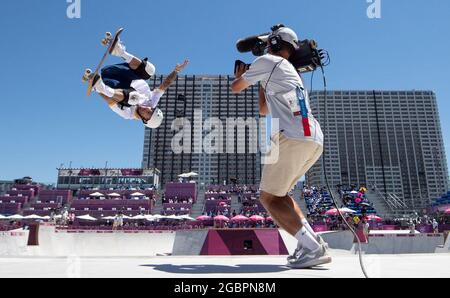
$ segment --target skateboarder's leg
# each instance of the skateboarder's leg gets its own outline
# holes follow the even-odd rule
[[[120,64],[108,66],[102,69],[101,76],[95,86],[95,90],[109,99],[114,101],[120,103],[129,98],[131,92],[136,91],[131,87],[131,83],[135,80],[141,79],[130,67],[127,63],[123,63],[125,64]]]
[[[138,75],[140,79],[148,80],[149,78],[155,74],[156,68],[152,63],[148,62],[147,58],[142,60],[135,56],[127,52],[125,47],[120,40],[116,45],[112,52],[112,55],[117,56],[123,58],[128,65],[130,69],[131,69]]]

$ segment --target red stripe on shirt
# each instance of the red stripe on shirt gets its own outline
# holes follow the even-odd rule
[[[305,136],[308,137],[312,136],[312,134],[310,128],[309,119],[307,118],[303,118],[302,120],[304,131]]]

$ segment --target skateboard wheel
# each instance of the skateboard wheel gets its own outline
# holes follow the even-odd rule
[[[111,32],[107,32],[106,31],[105,36],[107,39],[111,38],[112,34]]]
[[[110,40],[104,39],[102,39],[101,44],[104,46],[108,45],[109,41]]]

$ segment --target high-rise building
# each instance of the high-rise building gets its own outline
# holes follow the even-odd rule
[[[435,94],[430,91],[328,91],[325,98],[325,92],[312,93],[311,104],[314,114],[322,125],[326,138],[325,165],[330,186],[343,185],[365,185],[378,188],[382,194],[393,194],[403,202],[407,209],[421,210],[442,194],[448,190],[448,172],[437,103]],[[321,159],[310,171],[307,176],[307,183],[313,185],[324,185],[323,164]]]
[[[229,76],[183,76],[177,78],[161,100],[159,106],[165,115],[165,119],[161,127],[154,130],[146,129],[145,135],[142,166],[146,168],[158,168],[161,172],[161,182],[163,186],[166,182],[176,181],[180,174],[190,172],[198,173],[197,182],[207,184],[221,184],[236,179],[237,183],[250,184],[259,184],[261,172],[260,150],[255,149],[254,142],[260,133],[258,99],[258,86],[254,86],[239,95],[232,94],[230,87],[234,78]],[[156,89],[165,77],[159,76],[153,78],[149,86]],[[183,146],[181,150],[174,150],[173,144]]]

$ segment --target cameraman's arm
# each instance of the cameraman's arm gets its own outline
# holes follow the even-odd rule
[[[263,87],[260,87],[259,94],[259,103],[260,115],[262,116],[266,116],[269,114],[269,110],[267,105],[267,101],[265,95],[265,89],[264,91]]]
[[[244,90],[248,88],[250,85],[242,76],[246,71],[247,70],[247,66],[245,64],[241,64],[237,69],[235,74],[236,78],[233,82],[231,86],[231,89],[233,93],[239,93]]]

